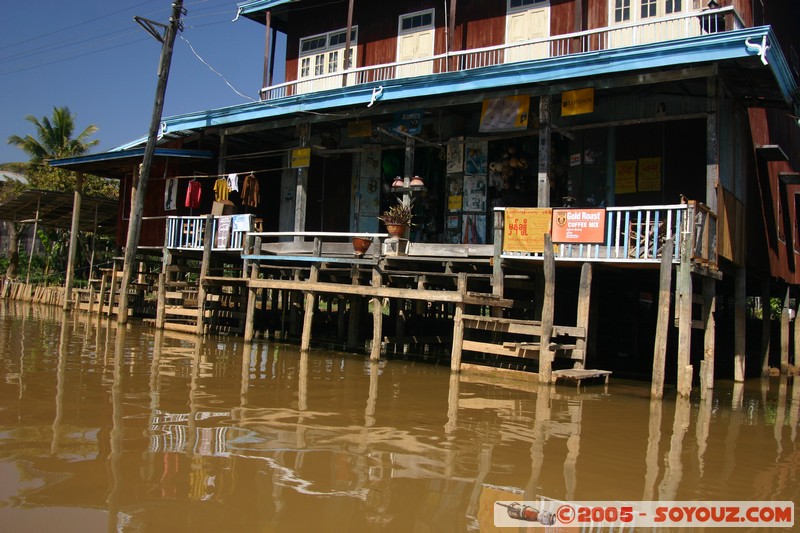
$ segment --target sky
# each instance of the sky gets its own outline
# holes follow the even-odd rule
[[[28,156],[23,151],[7,142],[9,135],[35,135],[35,127],[24,118],[30,114],[39,119],[52,116],[53,108],[67,106],[76,118],[76,135],[92,124],[100,128],[91,138],[100,141],[90,153],[103,152],[148,135],[154,102],[161,44],[134,21],[134,15],[167,25],[172,8],[172,0],[0,0],[0,163],[28,161]],[[227,0],[185,0],[184,31],[176,38],[163,112],[164,117],[234,105],[256,100],[262,83],[265,42],[265,26],[243,17],[234,22],[237,1]]]

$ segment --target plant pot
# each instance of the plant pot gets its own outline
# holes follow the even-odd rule
[[[401,224],[385,223],[386,228],[389,235],[394,238],[407,238],[410,226],[406,224]]]
[[[367,252],[370,247],[372,243],[372,239],[368,238],[357,237],[353,237],[352,242],[353,248],[356,255],[363,255]]]

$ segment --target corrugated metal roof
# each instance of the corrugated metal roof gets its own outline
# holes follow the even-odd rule
[[[240,14],[247,15],[285,4],[300,1],[298,0],[250,0],[250,1],[238,3],[237,6]]]
[[[50,161],[50,166],[98,175],[106,177],[121,177],[113,175],[131,172],[132,165],[142,161],[145,151],[144,147],[125,150],[116,150],[107,152]],[[213,153],[208,151],[162,148],[156,148],[154,154],[155,158],[198,159],[206,160],[215,158]]]
[[[37,209],[39,224],[44,226],[65,229],[71,228],[74,197],[74,193],[38,190],[33,189],[25,191],[15,198],[0,204],[0,219],[20,222],[25,221],[33,223],[36,218]],[[81,200],[80,225],[80,231],[93,231],[95,227],[95,214],[97,218],[97,232],[105,234],[115,234],[119,205],[118,200],[99,197],[83,196]]]

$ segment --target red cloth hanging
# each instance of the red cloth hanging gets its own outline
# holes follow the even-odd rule
[[[187,190],[185,202],[185,207],[195,209],[200,207],[200,202],[202,190],[201,183],[195,180],[189,182]]]

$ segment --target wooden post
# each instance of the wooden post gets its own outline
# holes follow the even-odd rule
[[[464,331],[463,317],[465,305],[462,300],[466,294],[467,288],[467,284],[466,273],[460,272],[457,279],[457,291],[462,301],[455,304],[453,338],[451,352],[451,372],[460,372],[462,354]]]
[[[75,259],[77,251],[77,240],[80,229],[80,213],[82,197],[83,179],[83,172],[78,172],[76,176],[76,182],[74,195],[69,246],[65,285],[65,297],[63,309],[68,310],[72,302],[72,291],[74,279],[74,273]],[[38,221],[38,200],[37,202],[37,223]],[[91,301],[89,313],[91,313]],[[91,278],[91,271],[88,276]]]
[[[537,207],[550,207],[550,185],[549,172],[550,168],[551,132],[550,107],[550,97],[547,95],[541,95],[539,105],[539,117],[540,121],[538,159],[538,198]]]
[[[257,290],[248,283],[248,295],[245,319],[244,340],[249,343],[254,337],[254,318],[257,296]],[[250,280],[252,282],[258,278],[259,268],[258,260],[253,260],[251,265]],[[255,237],[255,250],[261,251],[261,237]],[[254,238],[248,236],[248,240]]]
[[[715,339],[716,281],[712,278],[703,278],[703,311],[704,333],[704,366],[701,367],[701,397],[705,398],[707,390],[713,388],[714,384],[715,358]]]
[[[110,282],[109,295],[109,306],[107,314],[109,316],[113,315],[115,302],[116,294],[117,272],[118,273],[117,263],[117,259],[112,259],[112,269]]]
[[[265,36],[266,34],[265,42],[264,65],[262,84],[262,88],[266,88],[271,85],[269,74],[271,70],[271,14],[271,10],[267,10],[265,16]],[[266,92],[260,90],[260,100],[266,99]]]
[[[585,262],[582,266],[579,290],[576,326],[584,328],[584,337],[576,339],[576,349],[582,356],[581,360],[574,362],[574,369],[581,369],[585,368],[586,355],[588,343],[591,295],[592,273],[592,268],[591,263]]]
[[[307,203],[308,181],[308,168],[297,168],[295,199],[294,231],[300,232],[305,231]],[[310,126],[307,122],[299,126],[300,133],[299,138],[300,147],[305,147],[308,145],[310,133]],[[304,238],[300,236],[296,236],[294,241],[299,242]]]
[[[197,308],[196,334],[202,335],[204,331],[204,312],[206,296],[205,278],[207,277],[211,258],[211,254],[213,231],[213,215],[207,214],[205,220],[205,226],[203,238],[203,251],[201,267],[198,285]]]
[[[131,203],[131,215],[128,224],[121,289],[120,310],[118,318],[119,323],[127,323],[128,317],[128,292],[133,267],[139,242],[145,199],[157,140],[161,131],[161,119],[172,57],[174,41],[180,25],[180,18],[183,13],[183,0],[175,0],[172,5],[172,13],[169,26],[165,26],[165,34],[159,38],[162,44],[156,93],[149,131],[136,191]]]
[[[162,250],[162,271],[159,275],[158,280],[157,307],[156,312],[156,321],[155,325],[157,329],[163,329],[166,318],[165,308],[166,302],[166,292],[169,279],[169,269],[171,265],[171,254],[169,246],[169,218],[165,235],[164,244]]]
[[[348,349],[353,349],[357,346],[361,311],[361,297],[355,296],[348,297],[349,309],[348,334],[347,343]],[[351,285],[359,285],[359,271],[357,265],[351,265]]]
[[[307,291],[304,296],[304,317],[302,334],[301,339],[301,351],[307,351],[310,347],[311,334],[315,309],[316,295],[313,291]],[[318,279],[319,269],[319,263],[314,262],[311,266],[308,282],[312,283],[316,283]],[[313,255],[318,258],[321,254],[321,239],[317,236],[314,240],[314,250]]]
[[[735,382],[743,382],[745,377],[746,324],[746,268],[743,266],[738,268],[735,275],[734,316],[734,378]]]
[[[542,314],[539,359],[539,382],[549,384],[551,379],[552,363],[554,355],[549,346],[551,340],[554,321],[555,277],[555,262],[551,235],[547,232],[544,236],[543,268],[544,274],[544,292],[542,306]]]
[[[790,288],[791,287],[787,286],[781,314],[780,347],[780,365],[781,373],[786,373],[788,369],[789,359],[789,321],[789,310]]]
[[[372,300],[373,330],[370,359],[375,360],[380,359],[382,332],[382,299],[375,296]],[[372,272],[372,287],[377,288],[381,287],[382,283],[381,275],[377,268],[374,268]]]
[[[762,310],[762,316],[761,371],[761,376],[768,376],[769,372],[769,359],[771,347],[771,321],[770,288],[770,281],[768,276],[762,280],[761,306]]]
[[[665,364],[671,300],[672,265],[674,238],[670,237],[665,243],[661,260],[659,288],[658,310],[653,357],[653,367],[651,385],[651,398],[662,398],[665,373]]]
[[[690,365],[692,322],[692,302],[693,292],[690,265],[690,259],[692,251],[692,228],[694,217],[690,207],[687,216],[687,224],[682,237],[681,258],[676,282],[678,327],[677,387],[680,395],[686,397],[690,395],[692,386],[691,377],[691,370],[688,374],[686,370]]]
[[[492,294],[498,298],[502,298],[504,294],[504,279],[501,260],[504,230],[504,211],[494,211],[494,220],[493,225],[494,229],[492,269]],[[502,309],[498,307],[492,307],[491,312],[492,316],[497,317],[502,317]]]
[[[798,366],[800,363],[800,317],[798,317],[798,312],[800,312],[800,303],[794,317],[794,347],[792,363],[794,366]]]
[[[101,281],[99,297],[99,301],[98,316],[102,315],[104,306],[107,287],[107,273],[101,270]]]

